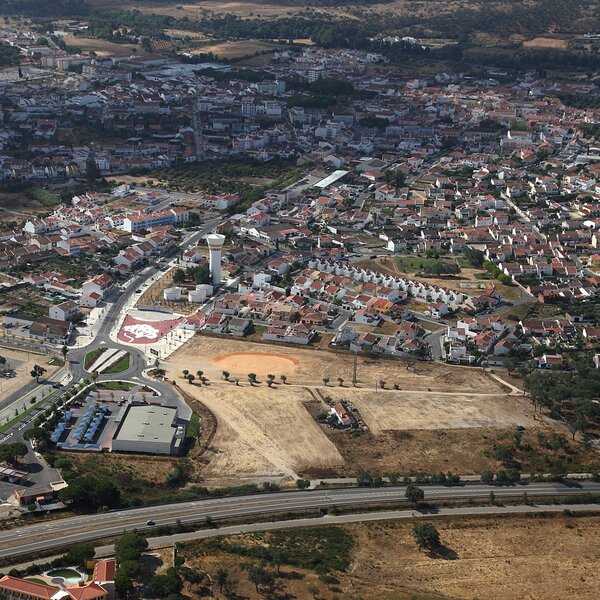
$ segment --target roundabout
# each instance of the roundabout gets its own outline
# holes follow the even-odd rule
[[[103,347],[91,351],[87,353],[84,359],[84,368],[88,373],[107,374],[116,374],[125,372],[130,368],[131,360],[131,355],[127,350],[116,348]]]

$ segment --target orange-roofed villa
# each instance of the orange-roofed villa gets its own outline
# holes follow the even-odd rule
[[[59,588],[39,583],[39,579],[32,581],[11,576],[5,576],[0,579],[0,591],[4,593],[9,600],[107,600],[112,596],[114,569],[110,564],[102,564],[98,570],[104,581],[106,587],[95,580],[87,582],[81,581],[75,584],[67,584],[67,579],[61,579],[64,583]],[[45,575],[50,581],[60,578],[51,578],[52,572]],[[98,561],[108,563],[113,561]]]

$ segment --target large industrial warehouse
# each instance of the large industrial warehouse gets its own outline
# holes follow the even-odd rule
[[[112,441],[112,451],[176,455],[180,453],[186,432],[187,422],[178,419],[177,408],[164,407],[153,405],[129,405],[124,408],[124,412],[115,419],[118,427]]]

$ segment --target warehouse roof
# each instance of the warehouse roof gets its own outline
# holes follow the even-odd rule
[[[128,409],[123,419],[120,427],[114,439],[121,441],[150,441],[167,443],[171,443],[176,430],[175,422],[177,417],[177,409],[152,405],[131,405]]]

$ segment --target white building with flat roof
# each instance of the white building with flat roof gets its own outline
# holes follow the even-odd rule
[[[182,448],[186,432],[187,422],[179,419],[176,408],[153,405],[128,405],[115,419],[117,429],[112,441],[112,451],[174,455],[179,454]]]

